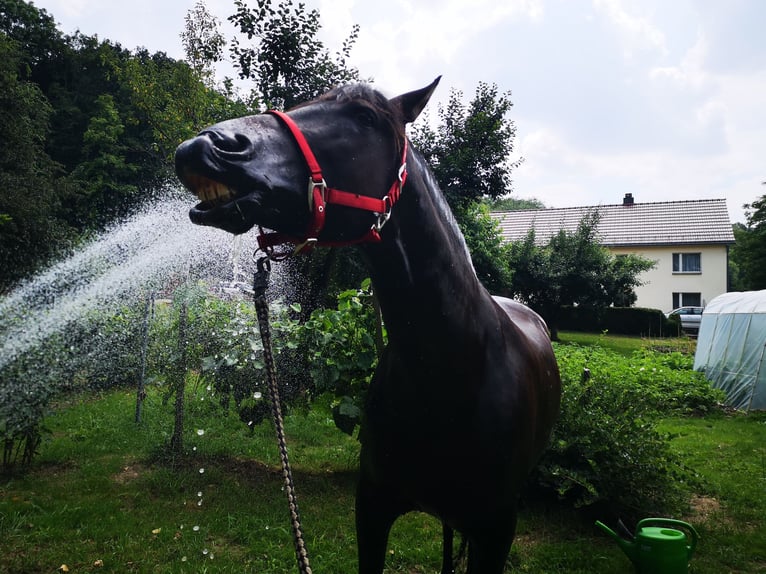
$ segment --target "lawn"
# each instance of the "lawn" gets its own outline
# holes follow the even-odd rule
[[[565,344],[594,345],[600,345],[628,357],[635,351],[646,348],[661,350],[673,350],[693,354],[696,347],[696,339],[688,337],[671,338],[667,339],[642,337],[638,336],[620,335],[566,331],[561,331],[559,335],[561,343]]]
[[[132,392],[121,390],[60,402],[46,421],[47,437],[30,471],[0,479],[0,572],[20,573],[87,572],[209,573],[246,572],[281,573],[296,572],[285,497],[279,473],[273,428],[267,422],[251,431],[234,416],[222,417],[206,393],[197,393],[187,405],[186,456],[173,458],[164,449],[172,432],[173,414],[155,389],[149,394],[142,423],[134,424],[135,398]],[[720,412],[703,417],[675,417],[663,419],[660,429],[672,434],[671,445],[699,475],[687,514],[678,517],[692,523],[702,536],[690,570],[693,574],[766,573],[766,416]],[[319,408],[307,413],[293,413],[285,420],[309,555],[315,573],[339,574],[356,572],[353,495],[358,452],[357,441],[337,431],[326,409]],[[574,510],[554,504],[526,501],[507,572],[609,574],[632,571],[629,563],[615,544],[593,526],[594,516],[590,509]],[[390,542],[386,571],[407,573],[438,572],[440,564],[441,525],[424,514],[411,514],[396,523]],[[569,332],[561,335],[569,343]]]

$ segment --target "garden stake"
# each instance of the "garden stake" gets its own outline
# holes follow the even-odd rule
[[[271,343],[268,312],[268,305],[265,294],[270,274],[270,260],[264,256],[257,261],[257,268],[253,281],[254,303],[256,310],[263,347],[264,357],[267,373],[267,386],[271,402],[271,409],[277,436],[283,478],[287,494],[296,555],[300,574],[312,574],[301,526],[295,489],[288,457],[284,428],[279,390]]]

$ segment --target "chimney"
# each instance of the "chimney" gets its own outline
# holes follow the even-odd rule
[[[626,193],[623,199],[623,206],[632,206],[634,203],[634,199],[632,193]]]

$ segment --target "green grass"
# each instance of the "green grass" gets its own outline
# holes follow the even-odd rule
[[[690,520],[696,524],[701,538],[699,568],[696,572],[766,572],[766,413],[748,414],[715,414],[700,418],[674,418],[663,421],[659,428],[673,434],[672,445],[689,466],[700,473],[703,486],[693,497]]]
[[[118,390],[97,397],[73,399],[59,405],[45,423],[50,432],[30,471],[0,480],[0,573],[53,573],[65,564],[70,572],[225,573],[232,572],[287,573],[296,571],[285,497],[281,482],[272,425],[266,423],[251,431],[234,416],[223,417],[204,394],[197,393],[187,405],[186,455],[172,458],[164,449],[172,429],[171,405],[163,405],[156,391],[150,394],[140,426],[133,423],[134,394]],[[766,415],[711,415],[702,418],[676,417],[663,420],[660,429],[673,435],[671,445],[700,476],[688,514],[678,517],[693,523],[702,537],[690,569],[691,574],[766,573]],[[307,414],[297,413],[287,416],[286,427],[306,538],[314,572],[332,574],[355,573],[354,488],[359,443],[336,430],[326,410],[317,409]],[[630,564],[614,543],[594,528],[594,514],[537,502],[524,504],[508,572],[607,574],[632,571]],[[441,527],[435,519],[415,512],[396,522],[390,541],[386,572],[410,574],[439,571]]]
[[[222,417],[198,400],[187,406],[186,456],[173,458],[164,451],[172,426],[172,412],[152,393],[141,425],[133,424],[134,396],[122,390],[61,405],[45,424],[51,433],[30,471],[0,482],[0,572],[27,573],[54,572],[64,564],[72,572],[294,572],[295,564],[287,510],[272,425],[265,423],[251,432],[235,416]],[[307,542],[315,572],[352,572],[356,570],[353,499],[358,442],[336,430],[327,412],[320,409],[287,417],[286,425]],[[431,571],[438,568],[441,528],[433,518],[415,513],[396,525],[390,548],[390,562],[397,571],[409,571],[411,563],[425,564]],[[414,546],[409,541],[419,536],[423,540]]]
[[[696,348],[696,340],[688,337],[672,338],[650,338],[635,336],[605,334],[568,331],[561,331],[559,335],[561,344],[577,344],[585,346],[592,345],[599,345],[625,356],[630,356],[634,351],[645,349],[668,351],[676,351],[693,354]]]

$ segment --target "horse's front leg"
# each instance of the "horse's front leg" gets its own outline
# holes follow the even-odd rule
[[[359,566],[359,574],[382,574],[383,570],[389,533],[394,522],[398,517],[409,510],[401,500],[393,496],[386,490],[374,484],[362,474],[359,481],[356,498],[356,524]]]
[[[469,533],[467,574],[502,574],[514,539],[517,519],[517,511],[509,509],[506,515]]]

